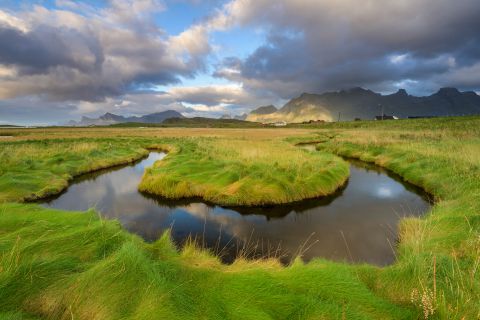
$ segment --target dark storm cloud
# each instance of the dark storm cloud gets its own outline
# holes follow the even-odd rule
[[[24,32],[14,28],[0,25],[0,43],[5,44],[0,47],[0,64],[17,66],[21,74],[47,73],[50,67],[63,66],[74,68],[84,72],[89,72],[100,71],[104,58],[101,46],[96,38],[86,36],[75,30],[69,29],[58,29],[47,26],[41,26],[29,32]],[[87,52],[75,52],[74,49],[84,47]],[[68,45],[75,42],[75,46]]]
[[[274,70],[277,77],[289,79],[305,73],[310,65],[314,62],[313,58],[308,55],[304,54],[306,51],[305,40],[303,36],[291,37],[275,34],[268,37],[268,44],[260,47],[253,52],[245,61],[242,65],[242,71],[245,76],[251,78],[260,78],[264,77],[268,78],[272,77],[271,71]]]
[[[85,5],[80,6],[75,3],[66,0],[57,2],[68,10],[47,9],[38,6],[29,11],[13,12],[0,11],[0,98],[8,99],[23,96],[42,95],[45,99],[59,101],[66,100],[101,101],[108,97],[122,95],[132,89],[179,83],[181,77],[192,77],[198,72],[205,69],[205,60],[210,51],[206,28],[193,26],[176,36],[169,36],[155,25],[154,12],[164,8],[158,0],[144,0],[140,1],[124,0],[111,2],[111,6],[95,10]]]
[[[223,12],[234,24],[262,27],[267,34],[265,43],[242,61],[230,58],[217,68],[215,75],[244,83],[247,88],[273,92],[285,98],[307,91],[334,90],[351,86],[368,86],[383,90],[391,90],[393,85],[409,80],[428,82],[423,87],[432,87],[452,80],[448,85],[462,85],[460,74],[471,74],[466,71],[480,61],[480,2],[476,0],[459,0],[454,3],[446,0],[368,1],[361,4],[352,0],[329,1],[307,0],[290,0],[270,1],[264,0],[233,1]],[[475,85],[480,88],[480,77]]]

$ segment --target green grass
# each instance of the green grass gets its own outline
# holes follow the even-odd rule
[[[398,306],[374,294],[362,280],[362,274],[371,272],[376,268],[364,266],[353,269],[347,265],[323,261],[318,261],[305,265],[299,262],[286,268],[274,261],[252,262],[239,261],[231,266],[221,265],[217,259],[192,247],[184,249],[180,254],[175,250],[167,235],[152,244],[147,244],[138,238],[123,231],[115,221],[100,221],[92,211],[86,214],[56,211],[23,204],[7,204],[0,208],[1,220],[0,247],[2,252],[0,282],[0,309],[5,313],[23,312],[27,314],[53,319],[75,318],[90,319],[196,319],[200,318],[215,319],[231,318],[235,319],[358,318],[407,319],[419,313],[410,306]]]
[[[331,194],[346,181],[349,171],[347,163],[339,158],[327,153],[310,154],[282,141],[247,141],[243,139],[229,139],[223,140],[202,138],[184,139],[176,150],[165,159],[146,171],[139,187],[141,191],[160,195],[167,198],[176,199],[188,197],[201,197],[210,202],[225,205],[260,205],[286,203]]]
[[[122,123],[110,125],[110,127],[124,128],[125,127],[178,127],[201,128],[256,128],[263,127],[263,125],[259,123],[239,120],[235,119],[218,119],[199,117],[194,117],[192,118],[171,118],[167,119],[161,123],[138,123],[132,122]]]
[[[15,141],[1,142],[0,184],[9,180],[12,169],[19,168],[16,174],[32,172],[32,180],[38,179],[38,184],[28,184],[28,177],[14,178],[24,183],[1,185],[0,193],[4,199],[19,201],[32,193],[37,194],[49,183],[36,175],[44,172],[68,182],[68,177],[103,161],[120,162],[143,154],[148,147],[172,148],[163,166],[172,166],[174,174],[189,178],[194,172],[207,182],[210,173],[234,171],[243,167],[249,171],[278,160],[279,166],[287,165],[289,157],[305,157],[304,166],[326,153],[355,157],[387,167],[434,195],[437,203],[425,217],[402,219],[396,264],[382,268],[366,265],[351,265],[316,259],[306,265],[297,259],[292,265],[284,267],[274,260],[247,261],[240,259],[230,266],[223,265],[213,255],[190,244],[177,252],[167,234],[150,244],[123,230],[117,222],[100,220],[94,211],[76,213],[47,209],[24,203],[4,203],[0,205],[0,319],[302,319],[480,319],[480,118],[434,119],[361,123],[360,127],[345,124],[331,125],[326,129],[298,132],[275,130],[259,139],[257,133],[235,131],[229,137],[222,131],[211,130],[208,138],[171,138],[168,132],[157,132],[155,137],[137,137],[138,132],[128,131],[129,138],[44,139],[43,135],[29,141],[21,141],[21,131]],[[315,155],[293,149],[293,143],[316,141],[323,154]],[[221,166],[237,158],[242,160],[223,171]],[[283,132],[292,134],[287,143],[277,135]],[[88,155],[94,150],[99,150],[94,162]],[[61,136],[62,131],[51,131],[47,136]],[[296,165],[300,175],[309,168]],[[285,152],[268,153],[279,147],[285,148]],[[182,167],[182,153],[189,166]],[[164,174],[158,165],[152,170]],[[128,132],[115,131],[120,137]],[[6,153],[11,157],[4,161]]]
[[[137,143],[130,140],[114,140],[102,139],[80,140],[63,139],[59,140],[15,141],[1,143],[0,158],[0,202],[9,201],[19,201],[32,200],[58,193],[68,186],[68,182],[75,176],[79,174],[120,164],[132,162],[148,154],[147,150]]]
[[[5,128],[18,128],[23,126],[16,125],[4,124],[0,124],[0,127]]]
[[[240,139],[217,139],[196,137],[187,139],[144,139],[133,138],[113,139],[67,139],[14,141],[2,144],[0,170],[0,202],[33,200],[55,194],[66,188],[73,177],[80,174],[120,164],[130,163],[148,154],[147,148],[159,148],[171,152],[168,157],[153,168],[147,170],[139,187],[141,191],[157,194],[169,198],[202,197],[208,201],[222,204],[237,205],[254,205],[290,202],[332,193],[345,182],[348,176],[348,165],[342,159],[327,153],[309,154],[287,143],[280,141],[247,141]]]
[[[295,139],[302,141],[314,140],[321,141],[317,146],[318,150],[356,158],[383,166],[401,175],[405,180],[422,187],[435,197],[436,204],[431,212],[424,218],[410,218],[402,220],[400,228],[401,241],[397,251],[397,261],[393,266],[383,269],[376,281],[376,290],[389,297],[393,301],[404,303],[412,302],[425,310],[432,308],[435,316],[445,319],[475,319],[480,317],[480,277],[478,273],[480,265],[480,118],[470,117],[462,119],[432,119],[416,121],[395,122],[390,126],[386,122],[372,125],[370,129],[351,127],[320,132],[314,136]]]

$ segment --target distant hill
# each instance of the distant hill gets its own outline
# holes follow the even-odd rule
[[[258,123],[254,122],[245,121],[236,119],[219,119],[200,117],[187,118],[183,117],[184,118],[171,118],[164,121],[160,126],[185,127],[261,127],[262,125]]]
[[[112,127],[181,127],[204,128],[252,128],[263,127],[263,125],[259,123],[255,122],[250,122],[241,120],[233,119],[219,119],[202,117],[198,117],[188,118],[184,117],[182,118],[171,118],[167,119],[161,123],[142,123],[134,122],[120,123],[109,125]]]
[[[228,119],[245,120],[247,118],[247,114],[246,113],[239,115],[235,115],[233,116],[229,114],[224,114],[218,119]]]
[[[232,118],[234,119],[239,120],[246,120],[246,119],[248,115],[245,113],[244,113],[240,115],[236,115]]]
[[[266,106],[263,106],[259,107],[251,112],[251,114],[255,114],[260,115],[270,114],[275,112],[279,110],[275,107],[276,106],[270,105]]]
[[[251,121],[266,122],[284,121],[289,122],[302,122],[312,120],[337,121],[339,117],[342,120],[352,120],[356,118],[365,119],[372,119],[376,116],[381,115],[382,109],[386,115],[394,115],[400,118],[431,116],[451,116],[480,114],[480,96],[473,92],[461,92],[454,88],[443,88],[431,96],[419,97],[409,95],[403,88],[390,95],[383,95],[358,87],[347,90],[317,94],[304,93],[298,97],[291,100],[276,112],[270,106],[257,108],[250,113],[247,119]]]
[[[118,124],[123,123],[142,123],[146,124],[161,123],[168,119],[173,118],[183,118],[183,115],[176,111],[172,110],[166,110],[168,111],[159,112],[146,115],[138,117],[135,116],[131,117],[126,117],[110,113],[106,113],[98,118],[92,118],[83,116],[80,121],[69,121],[67,125],[72,126],[84,126],[97,125],[102,126]]]
[[[19,125],[5,124],[0,124],[0,128],[21,128],[24,127]]]
[[[246,118],[247,121],[264,122],[268,122],[269,116],[270,115],[275,113],[279,110],[275,107],[276,106],[270,105],[266,106],[262,106],[255,109],[250,112],[250,113]]]

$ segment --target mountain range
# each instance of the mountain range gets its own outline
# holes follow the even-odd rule
[[[229,114],[225,114],[220,117],[220,119],[229,119],[240,120],[244,120],[246,119],[248,115],[245,113],[244,113],[240,115],[235,115],[233,116]]]
[[[304,93],[291,100],[278,110],[274,105],[261,106],[246,114],[232,116],[227,114],[220,117],[225,120],[230,119],[264,123],[269,123],[282,121],[290,123],[295,123],[319,120],[328,121],[341,121],[358,119],[369,120],[382,115],[393,115],[399,118],[418,117],[452,116],[480,114],[480,96],[472,91],[461,92],[455,88],[442,88],[432,95],[419,97],[408,94],[405,89],[400,89],[396,93],[384,95],[363,88],[358,87],[350,89],[320,94]],[[185,117],[177,111],[169,110],[141,116],[134,116],[128,117],[107,113],[97,118],[83,116],[80,121],[71,121],[66,125],[75,126],[108,125],[126,123],[160,124],[169,119],[177,118],[181,119]]]
[[[394,115],[400,118],[415,117],[454,116],[480,114],[480,96],[473,91],[461,92],[455,88],[442,88],[437,92],[429,96],[418,97],[408,94],[404,89],[400,89],[395,94],[383,95],[363,88],[357,87],[352,89],[318,94],[303,93],[299,97],[292,99],[281,108],[277,110],[274,106],[263,106],[252,111],[247,117],[246,121],[265,122],[275,122],[279,121],[292,122],[302,122],[314,120],[335,121],[339,120],[372,119],[376,116],[382,115],[382,110],[385,115]]]
[[[83,116],[80,121],[69,121],[67,125],[72,126],[86,126],[97,125],[102,126],[123,123],[149,123],[147,124],[156,123],[161,123],[166,120],[172,118],[184,118],[184,116],[178,112],[173,110],[166,110],[168,111],[159,112],[137,117],[138,116],[125,117],[120,115],[116,115],[112,113],[107,113],[97,118],[92,118]]]

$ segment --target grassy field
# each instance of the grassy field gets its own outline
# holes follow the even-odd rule
[[[33,200],[58,193],[67,187],[70,180],[76,175],[120,164],[132,162],[148,154],[148,149],[160,149],[169,151],[168,157],[153,168],[147,170],[140,185],[140,190],[169,198],[202,197],[208,201],[226,205],[255,205],[285,203],[330,194],[344,184],[349,174],[348,164],[340,158],[329,153],[309,154],[284,141],[275,141],[263,139],[195,137],[184,138],[160,137],[155,139],[128,137],[130,138],[58,139],[20,140],[3,143],[0,152],[0,202]]]
[[[329,153],[310,154],[282,141],[261,141],[242,139],[195,138],[182,140],[177,149],[163,161],[159,162],[151,169],[147,169],[139,187],[141,191],[176,199],[188,197],[201,197],[210,202],[225,205],[260,205],[286,203],[331,194],[346,181],[349,172],[348,163]]]
[[[53,129],[4,129],[14,137],[0,143],[1,162],[0,168],[0,229],[0,319],[331,319],[480,319],[480,117],[461,118],[329,124],[316,129],[135,129],[131,128]],[[431,212],[422,218],[408,218],[401,222],[396,264],[382,268],[366,265],[351,265],[316,259],[305,265],[299,258],[290,266],[284,267],[274,260],[246,261],[240,258],[233,265],[222,265],[216,257],[190,244],[178,252],[166,234],[156,242],[149,244],[123,230],[117,222],[100,220],[95,212],[75,213],[46,209],[22,201],[59,191],[73,175],[104,166],[132,161],[146,155],[146,148],[169,148],[171,155],[146,174],[144,182],[163,174],[166,179],[190,179],[198,185],[207,182],[212,172],[242,169],[248,179],[259,176],[254,169],[269,172],[257,184],[272,178],[272,172],[287,172],[290,157],[303,162],[295,165],[297,183],[307,178],[304,171],[316,171],[316,162],[336,160],[329,153],[359,158],[389,168],[435,196],[436,203]],[[293,148],[293,143],[317,141],[320,154],[309,157],[307,153]],[[175,171],[174,178],[166,174],[167,167]],[[214,187],[213,195],[224,186],[220,184]],[[276,160],[279,169],[273,169]]]
[[[1,142],[0,157],[0,202],[33,200],[58,193],[68,186],[68,182],[75,176],[82,173],[134,161],[148,154],[147,150],[137,143],[130,140],[119,140],[97,139],[86,140],[74,139],[63,139],[59,140],[46,140]]]
[[[161,123],[136,123],[134,122],[122,123],[110,125],[110,127],[124,128],[127,127],[174,127],[203,128],[260,128],[265,126],[260,123],[254,122],[250,122],[234,119],[216,119],[200,117],[194,117],[192,118],[171,118],[167,119]]]

